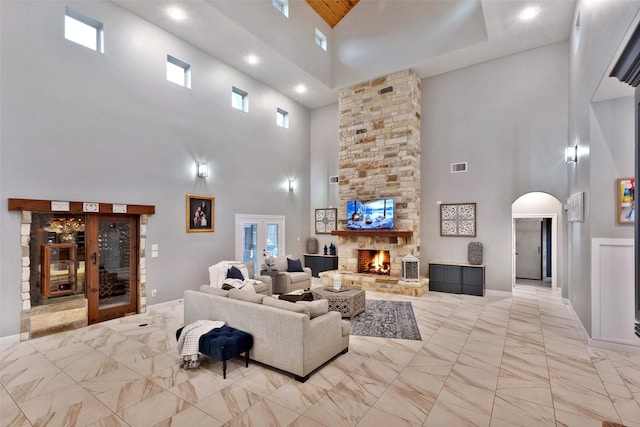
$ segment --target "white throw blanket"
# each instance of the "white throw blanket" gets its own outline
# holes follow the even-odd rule
[[[250,292],[255,293],[254,285],[261,282],[249,278],[249,273],[245,264],[235,261],[220,261],[220,262],[209,267],[210,286],[214,287],[221,288],[223,284],[227,284],[235,288],[244,290]],[[228,269],[234,266],[239,269],[245,279],[243,280],[227,278]]]
[[[199,320],[184,327],[178,339],[177,347],[180,358],[180,368],[195,368],[199,366],[198,355],[199,357],[199,340],[201,336],[216,328],[220,328],[225,325],[225,321]]]

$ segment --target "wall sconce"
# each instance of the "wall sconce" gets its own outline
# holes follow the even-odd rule
[[[288,182],[288,190],[291,192],[295,191],[295,179],[289,179]]]
[[[205,178],[208,177],[208,165],[204,163],[198,163],[197,166],[197,176],[201,178]]]
[[[568,163],[573,163],[577,162],[577,149],[578,149],[577,145],[574,146],[565,148],[565,162]]]

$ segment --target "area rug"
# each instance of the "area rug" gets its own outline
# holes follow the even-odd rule
[[[421,336],[419,330],[410,302],[391,301],[381,300],[366,301],[366,307],[365,312],[361,313],[351,320],[351,335],[379,337],[400,339],[421,340]]]

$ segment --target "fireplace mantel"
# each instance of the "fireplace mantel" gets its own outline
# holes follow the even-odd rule
[[[349,236],[354,237],[396,237],[409,238],[413,236],[413,231],[387,230],[336,230],[331,232],[332,235],[343,237]]]

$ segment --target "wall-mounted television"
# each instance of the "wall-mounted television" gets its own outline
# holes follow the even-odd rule
[[[391,197],[387,199],[381,199],[366,201],[360,201],[352,200],[347,202],[347,228],[353,230],[394,229],[394,201]]]

